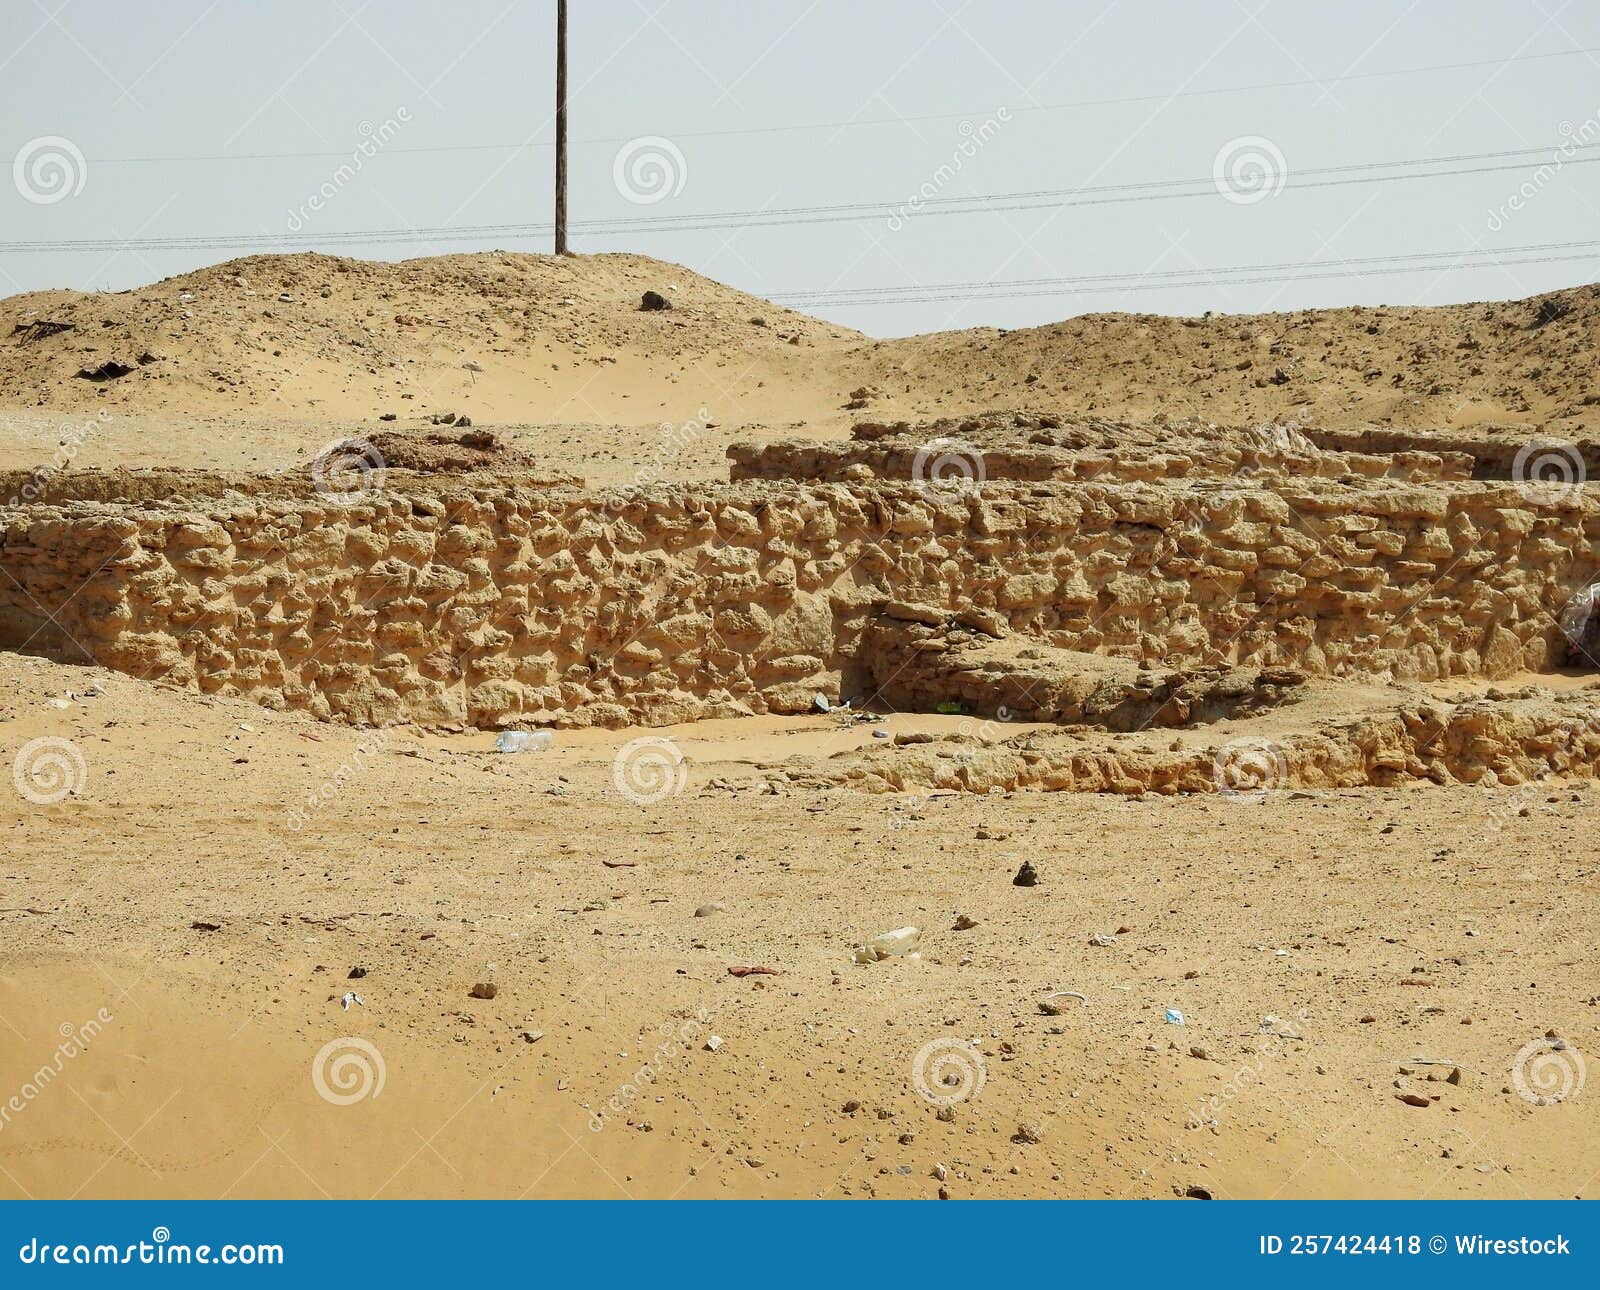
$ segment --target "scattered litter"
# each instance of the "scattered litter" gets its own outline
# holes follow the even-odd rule
[[[1113,946],[1117,943],[1117,939],[1115,935],[1103,933],[1095,933],[1090,936],[1088,942],[1091,946],[1102,947],[1109,947]]]
[[[1083,1006],[1087,1006],[1087,998],[1085,994],[1075,991],[1058,991],[1045,996],[1039,1004],[1040,1011],[1046,1015],[1061,1015],[1067,1010],[1065,1005],[1056,1001],[1070,998],[1078,1000]]]
[[[964,705],[958,701],[943,701],[938,704],[936,709],[938,713],[946,715],[962,715],[966,710]]]
[[[352,1005],[357,1005],[364,1006],[364,1001],[362,997],[354,991],[350,991],[341,996],[340,1000],[341,1008],[347,1012]]]
[[[1167,1008],[1165,1012],[1165,1019],[1167,1023],[1182,1026],[1187,1024],[1183,1012],[1176,1008]]]
[[[494,747],[496,752],[509,754],[527,751],[540,751],[548,749],[553,743],[553,734],[549,731],[502,731],[497,738]]]
[[[757,965],[758,966],[730,966],[727,971],[733,976],[739,978],[755,975],[769,975],[774,976],[782,974],[777,970],[770,967]]]
[[[880,935],[854,948],[853,961],[858,964],[870,964],[892,957],[919,958],[922,945],[922,931],[914,926],[905,926]]]
[[[818,712],[826,713],[832,710],[832,705],[827,697],[823,694],[819,692],[814,695],[813,702],[814,707]]]

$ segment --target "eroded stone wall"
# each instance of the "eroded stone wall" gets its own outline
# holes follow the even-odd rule
[[[647,489],[620,510],[581,490],[480,490],[407,497],[388,492],[350,507],[279,499],[218,499],[190,510],[88,503],[0,512],[0,647],[87,657],[126,672],[353,721],[648,723],[809,707],[814,693],[858,694],[864,630],[888,600],[991,612],[1011,628],[1068,648],[1197,665],[1245,662],[1325,673],[1427,678],[1548,668],[1562,653],[1556,614],[1600,566],[1600,509],[1580,495],[1532,508],[1510,484],[1356,487],[1308,481],[1272,492],[1250,488],[991,482],[979,493],[928,496],[911,484],[745,484]]]

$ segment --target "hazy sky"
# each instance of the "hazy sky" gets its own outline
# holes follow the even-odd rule
[[[1314,4],[1293,0],[1127,0],[1109,4],[1030,0],[571,0],[573,246],[579,251],[632,250],[674,260],[758,294],[828,292],[809,310],[882,335],[986,323],[1017,326],[1106,309],[1193,313],[1356,303],[1435,303],[1525,295],[1600,277],[1600,7],[1591,0],[1431,0]],[[547,233],[506,228],[447,240],[433,230],[549,224],[551,199],[554,0],[231,0],[4,0],[0,26],[0,157],[13,160],[11,185],[0,184],[0,294],[49,286],[119,289],[259,249],[317,248],[385,259],[475,249],[549,250]],[[896,288],[876,303],[838,293]],[[711,214],[717,228],[674,228]],[[403,240],[340,235],[396,230]],[[583,228],[622,219],[632,230]],[[1364,261],[1310,270],[1307,261]]]

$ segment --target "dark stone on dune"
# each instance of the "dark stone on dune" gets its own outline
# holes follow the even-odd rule
[[[672,309],[672,304],[665,296],[653,290],[648,290],[642,295],[640,311],[664,311]]]

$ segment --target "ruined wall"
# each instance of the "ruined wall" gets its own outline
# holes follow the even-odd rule
[[[992,482],[978,494],[926,496],[910,484],[731,485],[648,489],[620,511],[579,490],[479,490],[408,497],[387,492],[353,506],[224,498],[187,510],[91,503],[0,511],[0,647],[89,658],[126,672],[354,721],[649,723],[809,707],[813,692],[856,694],[862,634],[887,599],[978,612],[1066,648],[1196,664],[1247,662],[1325,673],[1383,673],[1415,678],[1546,668],[1561,650],[1555,614],[1600,568],[1600,509],[1576,492],[1563,503],[1532,510],[1512,486],[1493,483],[1352,488],[1310,481],[1280,489]]]

